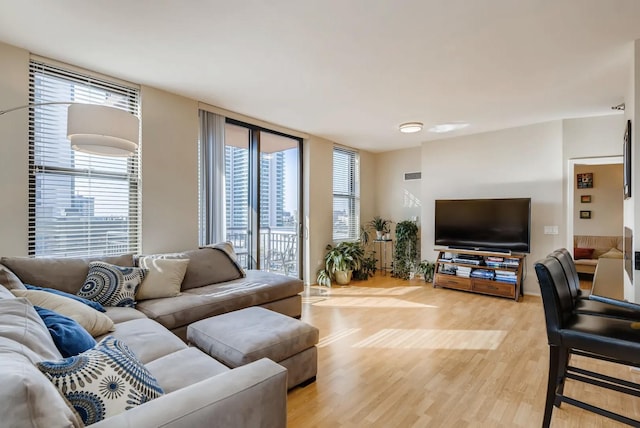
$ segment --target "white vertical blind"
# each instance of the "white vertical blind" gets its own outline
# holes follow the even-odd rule
[[[359,157],[358,152],[340,147],[334,147],[333,152],[333,241],[348,240],[354,240],[359,238],[359,212],[360,208],[359,163]]]
[[[140,235],[140,183],[139,150],[131,157],[121,158],[92,155],[72,150],[66,135],[67,113],[68,105],[51,105],[29,108],[29,254],[35,256],[56,256],[60,257],[112,255],[139,251]],[[69,102],[107,105],[123,109],[137,116],[139,109],[139,90],[81,74],[38,61],[32,60],[30,64],[30,103]]]

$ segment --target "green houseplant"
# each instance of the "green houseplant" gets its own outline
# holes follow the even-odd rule
[[[319,285],[331,286],[332,281],[336,281],[339,285],[345,285],[350,282],[353,272],[360,269],[364,258],[364,249],[360,242],[341,242],[335,246],[329,244],[326,248],[327,252],[324,258],[324,268],[318,272],[317,281]]]
[[[432,282],[435,270],[435,263],[427,260],[423,260],[416,266],[416,271],[423,276],[425,282]]]
[[[348,285],[351,279],[365,280],[374,275],[377,269],[376,265],[377,261],[374,257],[375,253],[365,254],[365,249],[361,241],[354,242],[341,242],[335,246],[329,244],[326,248],[327,252],[324,258],[324,268],[318,271],[317,278],[317,284],[330,287],[333,281],[341,285]]]
[[[416,223],[409,220],[399,222],[396,226],[395,233],[396,240],[393,267],[393,276],[402,279],[409,279],[411,272],[415,269],[417,257],[417,245],[418,227]]]
[[[376,239],[381,240],[384,233],[389,233],[390,229],[389,228],[391,221],[386,219],[384,219],[379,216],[375,216],[368,224],[370,227],[376,231]]]

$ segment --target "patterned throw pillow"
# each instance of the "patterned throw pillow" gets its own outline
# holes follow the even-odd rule
[[[134,267],[123,267],[103,262],[89,262],[89,271],[84,284],[77,294],[79,296],[99,303],[106,306],[135,307],[135,293],[145,276],[147,270]]]
[[[77,356],[67,358],[60,361],[42,362],[37,363],[38,368],[58,389],[71,404],[81,417],[86,426],[113,416],[165,394],[156,379],[124,343],[111,336],[107,336],[92,349]]]

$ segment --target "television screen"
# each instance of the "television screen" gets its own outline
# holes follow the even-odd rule
[[[508,251],[530,253],[530,214],[531,198],[510,198],[508,199],[475,199],[435,200],[435,245],[461,249],[469,249],[489,251]]]

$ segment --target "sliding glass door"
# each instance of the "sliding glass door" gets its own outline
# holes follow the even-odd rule
[[[243,267],[281,273],[295,277],[300,277],[300,225],[299,221],[300,205],[301,173],[300,169],[301,139],[289,136],[227,119],[225,130],[225,181],[226,225],[227,240],[232,241]]]

